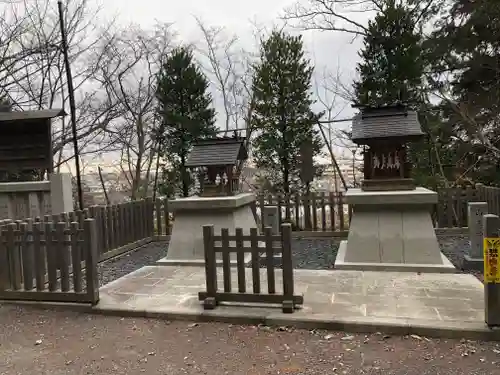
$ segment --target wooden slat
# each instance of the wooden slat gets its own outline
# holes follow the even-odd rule
[[[335,205],[335,196],[333,192],[330,192],[328,198],[328,202],[330,214],[330,226],[329,230],[334,231],[335,231],[336,228],[335,223],[336,222],[335,217],[335,210],[336,212]]]
[[[320,195],[320,201],[321,221],[321,229],[322,231],[326,231],[327,230],[326,217],[326,206],[325,195],[323,191]]]
[[[47,222],[44,226],[44,231],[45,249],[47,260],[48,288],[52,292],[57,290],[57,255],[53,239],[53,226],[52,222]]]
[[[272,246],[272,228],[267,226],[264,230],[265,239],[266,261],[267,276],[268,294],[272,294],[276,293],[275,283],[274,264],[274,252]]]
[[[237,266],[238,286],[238,290],[241,294],[246,292],[246,282],[245,267],[245,263],[244,259],[245,255],[244,250],[242,237],[243,237],[243,228],[235,228],[236,238],[236,242],[237,254],[236,252],[237,260]]]
[[[112,210],[112,206],[107,206],[105,207],[106,211],[107,231],[107,236],[108,250],[116,249],[115,248],[114,237],[113,214]]]
[[[69,238],[65,231],[67,225],[64,221],[56,224],[56,237],[60,270],[60,274],[61,292],[68,292],[70,288],[70,273],[69,269],[70,263],[69,250],[66,241],[69,241]]]
[[[24,280],[24,290],[32,290],[34,287],[33,279],[34,281],[34,255],[33,250],[32,227],[32,222],[27,223],[21,223],[19,228],[21,233],[22,251],[23,278]]]
[[[158,198],[155,202],[156,225],[156,231],[157,235],[164,235],[163,231],[162,212],[162,201]]]
[[[242,240],[246,242],[251,241],[252,237],[251,235],[247,235],[243,234],[241,238]],[[280,235],[274,235],[273,233],[271,240],[274,242],[279,242],[282,240],[281,239]],[[218,242],[222,241],[222,237],[219,235],[214,235],[214,239],[212,239],[216,242]],[[236,236],[234,235],[228,235],[228,238],[230,242],[236,241]],[[265,236],[263,235],[258,235],[258,239],[259,241],[263,241],[265,240]]]
[[[83,293],[65,292],[67,293],[61,292],[31,291],[17,291],[8,290],[4,291],[0,291],[0,300],[30,301],[53,302],[83,303],[90,303],[88,295]]]
[[[223,274],[223,283],[225,292],[231,292],[231,273],[230,262],[229,241],[229,237],[228,228],[221,228],[222,246],[222,252]]]
[[[80,233],[79,229],[79,225],[77,222],[73,222],[70,224],[71,234],[71,255],[72,265],[73,287],[75,292],[79,293],[83,291],[82,284],[82,261],[81,257],[82,251],[81,246],[79,240]]]
[[[36,289],[39,291],[45,290],[46,259],[46,254],[44,246],[42,246],[41,241],[43,230],[43,225],[40,221],[33,224],[33,247],[34,255],[35,269]]]
[[[259,294],[261,290],[260,281],[260,256],[258,244],[258,235],[257,228],[250,228],[251,246],[251,259],[252,275],[253,293]]]
[[[280,294],[260,294],[256,293],[252,294],[232,293],[217,292],[216,297],[218,302],[225,302],[248,303],[260,303],[277,304],[281,304],[284,300],[284,295]],[[302,295],[294,295],[292,299],[294,305],[303,305],[304,299]],[[210,295],[206,292],[199,292],[198,296],[199,300],[204,300]]]

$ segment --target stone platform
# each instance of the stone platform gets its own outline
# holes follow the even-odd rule
[[[218,321],[240,324],[288,325],[301,328],[342,330],[354,332],[384,332],[394,334],[413,334],[443,337],[463,337],[473,339],[500,339],[500,331],[488,329],[484,322],[484,299],[483,286],[474,276],[465,274],[420,274],[405,272],[338,271],[332,270],[295,270],[296,293],[304,293],[305,306],[292,314],[282,314],[280,307],[260,307],[245,305],[222,305],[212,311],[204,310],[196,294],[205,288],[205,272],[201,267],[148,266],[102,287],[100,291],[101,300],[93,311],[102,314],[202,321]],[[266,282],[266,272],[261,269],[262,284]],[[281,280],[281,272],[276,272],[277,283]],[[251,282],[251,272],[249,268],[247,280]]]
[[[349,189],[346,194],[346,202],[353,208],[353,212],[347,241],[342,242],[335,262],[335,269],[362,270],[386,270],[420,272],[455,272],[455,268],[447,258],[441,253],[431,218],[430,212],[433,204],[437,203],[437,193],[424,188],[417,188],[413,190],[383,191],[364,191],[360,189]]]
[[[228,228],[230,234],[234,234],[236,228],[242,228],[247,235],[251,227],[255,229],[257,225],[250,206],[255,200],[255,195],[247,193],[242,193],[234,196],[208,197],[196,197],[181,198],[169,201],[169,208],[175,215],[167,256],[156,263],[160,265],[175,266],[181,265],[194,266],[203,266],[205,262],[204,252],[203,231],[203,225],[214,225],[215,235],[220,235],[221,228]],[[235,255],[231,255],[231,263],[236,263]],[[250,260],[251,255],[247,254],[245,258],[246,263]]]

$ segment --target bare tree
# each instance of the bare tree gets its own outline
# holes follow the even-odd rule
[[[304,5],[304,1],[298,1],[291,6],[285,9],[283,19],[291,25],[303,30],[337,31],[349,34],[354,37],[367,35],[368,31],[366,22],[370,13],[379,12],[384,12],[389,5],[396,6],[405,4],[416,14],[417,25],[421,21],[425,21],[443,2],[443,0],[390,0],[307,0]]]
[[[118,115],[105,130],[108,149],[113,150],[118,156],[115,165],[125,179],[125,183],[132,199],[147,195],[158,146],[152,132],[157,128],[156,103],[155,97],[156,93],[157,75],[172,45],[173,35],[168,24],[158,24],[151,30],[144,30],[137,26],[133,26],[109,37],[103,41],[101,52],[103,56],[95,78],[100,84],[106,96],[106,102],[117,111]]]
[[[1,95],[8,97],[16,109],[33,109],[64,108],[67,102],[66,79],[61,48],[61,38],[57,7],[57,3],[40,0],[21,0],[4,5],[4,17],[1,21],[0,42],[1,54],[11,57],[8,64],[0,64]],[[77,127],[81,153],[98,151],[97,144],[102,140],[104,127],[117,115],[108,103],[100,99],[98,91],[91,85],[102,56],[95,54],[94,50],[102,35],[110,29],[112,22],[99,24],[100,20],[97,16],[100,9],[90,6],[88,0],[67,0],[64,12],[69,48],[69,57],[72,69],[77,105]],[[53,124],[53,148],[56,169],[75,156],[71,153],[66,153],[65,148],[72,140],[71,128],[64,119]]]
[[[252,51],[247,51],[239,46],[239,38],[235,35],[228,35],[224,27],[211,27],[204,25],[201,19],[196,19],[203,37],[204,45],[197,45],[197,50],[201,58],[199,62],[204,69],[223,102],[224,114],[224,129],[226,133],[235,128],[239,134],[243,134],[246,138],[246,145],[249,150],[252,137],[252,130],[250,121],[254,107],[254,101],[252,89],[252,78],[253,72],[252,65],[257,54]],[[242,173],[241,175],[243,183],[251,187]],[[242,161],[237,167],[240,173],[244,165]]]
[[[253,55],[239,46],[239,38],[235,35],[228,35],[224,27],[220,27],[206,26],[198,17],[196,20],[202,34],[204,42],[203,45],[197,45],[197,51],[201,57],[200,62],[212,84],[220,95],[224,112],[224,128],[227,132],[232,129],[244,129],[248,128],[248,113],[252,99],[251,86],[252,68],[251,64]]]

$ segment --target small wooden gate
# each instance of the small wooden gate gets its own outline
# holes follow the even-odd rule
[[[204,309],[214,309],[221,302],[258,303],[281,304],[284,313],[293,313],[297,305],[303,304],[303,295],[294,295],[294,282],[291,245],[292,228],[290,224],[281,224],[281,235],[273,235],[270,227],[264,228],[264,235],[258,235],[257,228],[251,228],[250,235],[244,235],[242,228],[237,228],[234,235],[230,236],[227,228],[221,229],[221,236],[216,236],[212,225],[203,226],[206,281],[206,291],[199,293],[199,300],[204,300]],[[275,273],[276,268],[275,257],[280,252],[282,257],[283,287],[282,293],[277,293]],[[251,253],[251,272],[253,284],[253,292],[247,292],[245,263],[244,258],[245,253]],[[261,292],[261,271],[260,264],[262,251],[265,251],[267,284],[267,294]],[[222,254],[222,262],[224,290],[219,292],[217,284],[217,253]],[[236,254],[236,261],[238,292],[233,292],[231,280],[231,254]],[[259,242],[265,242],[265,248],[259,248]],[[273,246],[278,242],[280,246]],[[246,246],[245,243],[251,244]]]

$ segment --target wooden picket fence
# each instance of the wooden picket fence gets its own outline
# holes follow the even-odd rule
[[[3,223],[0,229],[0,300],[20,300],[83,303],[97,304],[99,297],[99,285],[97,268],[98,256],[96,221],[92,219],[83,219],[83,226],[76,222],[19,222]]]
[[[281,224],[281,235],[273,235],[271,227],[266,227],[263,235],[258,235],[258,228],[250,228],[250,235],[244,235],[242,228],[237,228],[234,235],[230,235],[227,228],[222,228],[220,236],[215,234],[213,225],[203,226],[206,282],[206,291],[199,292],[199,300],[204,302],[204,309],[213,309],[221,302],[254,303],[281,304],[284,313],[293,313],[296,307],[303,304],[303,296],[294,294],[294,280],[291,245],[292,237],[292,229],[290,224]],[[246,252],[251,254],[252,293],[247,291],[246,272],[244,256]],[[282,291],[277,291],[275,254],[281,254],[282,260]],[[266,264],[267,294],[261,292],[261,273],[260,262],[262,251],[265,255]],[[222,263],[223,291],[218,290],[217,279],[217,255],[222,255]],[[236,254],[237,292],[233,291],[232,283],[231,254]],[[265,247],[261,248],[258,242],[265,242]],[[279,242],[279,246],[274,245]]]
[[[353,209],[346,203],[344,193],[312,193],[308,195],[259,195],[253,208],[257,215],[257,222],[262,231],[265,225],[262,219],[263,206],[277,206],[279,215],[279,224],[290,223],[293,231],[322,232],[330,232],[344,233],[348,231]],[[451,188],[438,190],[438,201],[433,210],[432,215],[435,227],[440,228],[462,228],[467,226],[467,202],[486,201],[492,213],[500,214],[500,188],[479,186],[478,188]],[[176,216],[168,210],[168,199],[160,198],[155,201],[155,234],[166,236],[171,235],[171,228]]]

